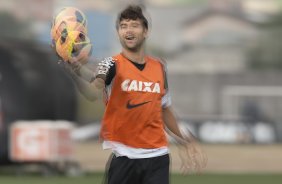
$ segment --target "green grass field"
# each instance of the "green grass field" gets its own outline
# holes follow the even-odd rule
[[[171,184],[281,184],[282,180],[282,174],[213,174],[193,175],[189,175],[185,176],[178,174],[171,174]],[[22,183],[31,184],[101,184],[103,178],[103,174],[88,174],[81,177],[52,177],[30,176],[32,175],[26,176],[0,175],[0,183],[3,184],[24,184]]]

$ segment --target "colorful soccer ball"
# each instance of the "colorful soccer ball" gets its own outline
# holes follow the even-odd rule
[[[66,62],[72,62],[77,61],[81,63],[86,63],[88,58],[91,54],[92,49],[92,45],[87,35],[87,21],[86,17],[83,12],[73,7],[66,7],[59,11],[59,12],[54,18],[52,23],[51,34],[51,41],[52,41],[51,45],[61,59]]]
[[[65,29],[62,34],[60,38],[57,41],[55,45],[55,49],[60,58],[61,57],[63,61],[71,63],[76,62],[74,61],[79,62],[83,64],[86,63],[92,52],[92,43],[91,45],[90,40],[83,32],[77,31],[68,31]]]
[[[61,36],[63,32],[68,31],[66,32],[73,31],[79,31],[85,33],[83,34],[87,34],[87,29],[81,23],[70,21],[61,21],[53,26],[51,30],[51,39],[55,41],[56,42]]]
[[[61,9],[54,18],[53,20],[52,27],[58,23],[62,22],[63,21],[68,21],[77,22],[81,24],[85,27],[87,27],[87,21],[86,17],[83,12],[78,9],[74,7],[66,7],[62,9]]]
[[[66,7],[59,11],[58,13],[53,19],[51,30],[51,37],[52,43],[55,43],[61,36],[62,33],[66,28],[68,32],[71,31],[79,31],[85,33],[83,34],[87,34],[87,21],[86,17],[83,13],[83,12],[73,7]]]

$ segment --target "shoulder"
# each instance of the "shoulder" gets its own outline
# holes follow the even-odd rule
[[[163,66],[161,67],[164,68],[166,71],[167,65],[166,59],[165,61],[163,58],[161,58],[153,56],[146,56],[150,62]]]
[[[102,69],[105,68],[109,68],[113,67],[118,59],[114,56],[110,56],[112,57],[105,57],[98,61],[98,68]]]
[[[113,64],[117,59],[116,60],[115,56],[110,56],[112,57],[106,57],[100,60],[100,63],[106,63],[111,64],[109,63]]]
[[[97,63],[96,76],[96,78],[103,78],[101,79],[106,80],[108,77],[108,75],[112,75],[112,74],[115,70],[115,58],[113,57],[106,57],[102,59]]]
[[[118,62],[123,60],[123,58],[121,54],[117,54],[115,55],[114,55],[111,57],[113,61],[114,62]]]

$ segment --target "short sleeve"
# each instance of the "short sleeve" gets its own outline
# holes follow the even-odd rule
[[[161,60],[162,65],[163,69],[164,83],[164,88],[166,92],[164,96],[162,98],[162,108],[166,108],[170,106],[171,106],[172,102],[171,101],[171,97],[168,85],[167,74],[167,66],[165,61],[163,60]]]
[[[96,78],[100,78],[104,80],[106,85],[109,85],[114,77],[116,72],[116,69],[114,59],[111,57],[109,57],[102,60],[103,61],[98,62],[98,65],[96,73]]]

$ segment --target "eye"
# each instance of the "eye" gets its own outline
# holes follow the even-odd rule
[[[131,26],[135,28],[139,27],[139,24],[134,24]]]
[[[121,29],[125,29],[127,26],[125,24],[121,24],[120,27]]]

